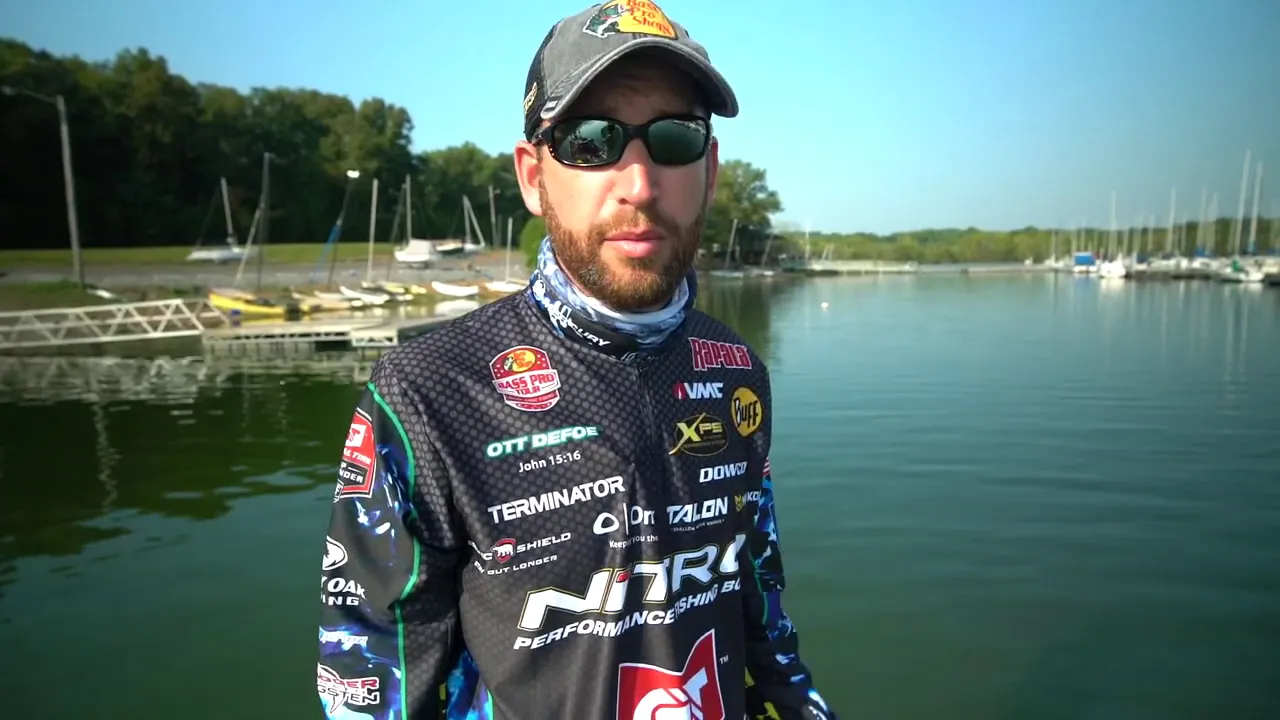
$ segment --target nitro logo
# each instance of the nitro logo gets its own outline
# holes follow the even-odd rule
[[[703,526],[711,524],[728,515],[728,496],[707,500],[702,502],[668,506],[668,524],[675,530],[688,530],[694,528],[676,527],[683,525],[695,525]]]
[[[690,337],[693,369],[698,372],[718,368],[745,369],[752,369],[752,362],[747,346],[740,344],[733,344],[699,338]]]
[[[667,718],[698,718],[702,720],[725,720],[725,711],[718,677],[716,648],[713,630],[709,630],[694,644],[680,671],[673,671],[642,663],[623,663],[619,667],[617,718],[635,720],[661,720]]]
[[[704,468],[700,469],[699,483],[706,483],[718,481],[740,476],[746,473],[747,462],[732,463]]]
[[[681,400],[721,399],[723,395],[723,382],[696,382],[694,383],[676,383],[673,387],[673,394],[676,399]]]
[[[739,533],[726,545],[709,544],[693,550],[680,551],[659,559],[640,561],[618,568],[603,568],[594,572],[583,595],[554,587],[528,592],[517,625],[521,631],[536,632],[543,630],[552,611],[579,617],[589,615],[622,616],[608,622],[594,618],[576,620],[551,632],[531,637],[517,636],[513,649],[537,648],[579,633],[613,638],[635,626],[650,624],[672,624],[685,610],[712,604],[720,593],[734,592],[740,589],[738,556],[746,540],[746,533]],[[637,592],[641,608],[629,611],[628,598],[634,604]],[[680,596],[692,589],[699,590],[694,594]]]
[[[623,477],[615,476],[610,478],[584,483],[573,487],[545,493],[536,496],[514,500],[487,508],[495,524],[525,517],[595,499],[603,498],[624,491]]]
[[[485,453],[488,458],[493,459],[524,452],[528,450],[555,446],[574,441],[590,440],[599,436],[598,426],[572,426],[543,433],[536,433],[493,442],[486,445]]]
[[[317,689],[325,705],[327,717],[334,717],[346,706],[360,707],[380,704],[380,680],[376,677],[343,678],[331,668],[322,664],[317,664]]]
[[[740,387],[735,390],[731,401],[733,422],[736,430],[741,437],[748,437],[758,429],[763,421],[763,411],[761,402],[758,397],[750,388]]]

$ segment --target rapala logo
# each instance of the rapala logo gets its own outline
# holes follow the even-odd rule
[[[725,464],[712,467],[708,467],[700,469],[699,480],[700,483],[706,483],[718,481],[740,476],[746,473],[747,462],[742,462]]]
[[[682,382],[673,385],[673,394],[676,399],[683,400],[719,399],[723,398],[723,382],[702,382],[686,383]]]
[[[686,610],[713,603],[721,592],[736,592],[740,587],[738,556],[746,540],[746,533],[739,533],[726,545],[708,544],[693,550],[680,551],[659,559],[640,561],[618,568],[603,568],[593,572],[583,595],[557,588],[544,588],[527,593],[517,626],[522,631],[539,632],[544,629],[553,611],[581,618],[550,632],[533,636],[517,636],[513,649],[535,648],[578,634],[614,637],[635,626],[672,624]],[[629,594],[633,599],[639,591],[641,609],[628,608],[629,586],[637,576],[644,578],[637,582],[638,590]],[[608,622],[587,615],[622,616]],[[681,595],[692,589],[699,589],[697,593]]]
[[[752,369],[752,362],[747,346],[740,344],[733,344],[699,338],[690,337],[693,369],[697,371],[704,371],[717,368]]]

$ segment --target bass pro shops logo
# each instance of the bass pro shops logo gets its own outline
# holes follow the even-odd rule
[[[500,353],[489,363],[494,386],[508,406],[527,412],[541,412],[551,409],[560,399],[560,381],[558,371],[551,366],[547,353],[541,349],[530,346],[516,346]]]
[[[725,720],[725,713],[718,675],[714,630],[709,630],[694,644],[681,670],[673,671],[642,663],[624,663],[619,666],[617,720],[674,720],[692,718],[703,720]]]
[[[339,476],[333,499],[335,503],[344,498],[372,498],[376,464],[376,451],[374,433],[370,417],[363,410],[357,409],[350,424],[338,471]]]
[[[676,35],[672,24],[665,14],[655,3],[644,0],[613,0],[604,4],[587,22],[582,31],[601,39],[619,33],[630,33],[652,35],[675,39]]]

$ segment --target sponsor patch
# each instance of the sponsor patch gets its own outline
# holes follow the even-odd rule
[[[747,346],[740,344],[734,344],[694,337],[690,337],[693,369],[697,371],[703,371],[720,368],[743,369],[752,369],[752,363]]]
[[[583,32],[602,39],[618,33],[628,33],[659,36],[671,39],[677,38],[674,27],[663,11],[654,3],[647,0],[613,0],[603,4],[583,27]]]
[[[348,554],[344,546],[339,542],[326,535],[326,550],[322,565],[322,570],[326,572],[333,570],[345,564],[348,560]]]
[[[745,438],[749,436],[759,428],[763,420],[763,409],[762,404],[758,397],[750,388],[740,387],[735,390],[731,400],[731,410],[733,423],[739,435]]]
[[[747,461],[730,463],[709,467],[701,468],[699,472],[699,483],[705,483],[715,482],[740,476],[745,474],[747,466]]]
[[[344,678],[331,668],[322,664],[317,664],[317,689],[324,701],[327,717],[336,717],[345,707],[361,707],[380,704],[380,680],[376,677]]]
[[[680,382],[673,385],[673,395],[677,400],[719,399],[723,397],[723,382],[696,382],[690,383]]]
[[[509,406],[527,412],[541,412],[551,409],[560,399],[560,380],[558,371],[551,366],[547,353],[540,348],[524,345],[511,348],[497,355],[489,364],[495,388]]]
[[[334,494],[334,502],[346,498],[372,498],[377,459],[374,434],[371,419],[362,410],[356,409],[349,428],[338,471],[338,480]]]
[[[714,629],[707,631],[694,645],[680,670],[673,671],[645,663],[623,663],[619,666],[617,718],[633,720],[663,720],[667,718],[697,718],[701,720],[724,720],[726,716],[719,681]]]
[[[702,457],[712,456],[722,451],[727,446],[728,441],[723,422],[717,417],[704,413],[675,423],[676,439],[674,447],[669,451],[669,455],[683,454]]]
[[[518,454],[530,450],[557,446],[568,442],[590,440],[599,436],[599,426],[571,426],[540,433],[535,433],[492,442],[487,445],[485,451],[486,457],[494,459],[513,454]]]
[[[609,497],[614,494],[626,491],[622,476],[614,476],[609,478],[587,482],[574,486],[502,503],[487,508],[495,524],[502,522],[515,520],[583,502]]]

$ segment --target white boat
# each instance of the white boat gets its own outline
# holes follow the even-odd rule
[[[1123,262],[1119,260],[1109,260],[1099,264],[1097,272],[1100,278],[1107,279],[1121,279],[1125,278],[1127,274],[1127,270]]]
[[[723,269],[714,269],[709,271],[710,276],[725,279],[742,279],[745,277],[746,273],[741,270]]]
[[[386,294],[352,289],[342,284],[338,289],[342,295],[348,298],[362,301],[367,305],[379,306],[385,304],[391,300],[390,296]]]
[[[518,283],[502,280],[487,281],[484,285],[485,289],[491,292],[497,293],[508,294],[523,290],[527,285],[523,283]]]
[[[239,245],[233,226],[225,176],[220,181],[220,193],[222,201],[226,231],[225,247],[201,247],[199,239],[197,245],[185,259],[190,262],[206,262],[219,263],[238,262],[254,254],[256,248]],[[209,209],[211,214],[213,209],[211,205]],[[206,225],[209,218],[206,216]],[[203,228],[201,233],[203,237]]]
[[[430,286],[437,294],[453,297],[472,297],[479,293],[479,286],[457,285],[435,281],[431,281]]]
[[[393,254],[397,262],[407,265],[424,266],[437,261],[442,257],[434,242],[424,239],[410,239],[405,245],[395,249]]]

